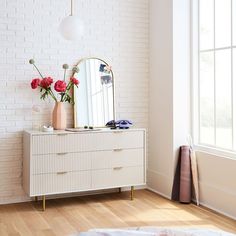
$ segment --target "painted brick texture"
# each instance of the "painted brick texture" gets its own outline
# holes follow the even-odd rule
[[[53,101],[40,101],[38,93],[30,89],[30,82],[33,77],[38,77],[37,73],[27,61],[33,57],[44,74],[59,80],[64,75],[60,65],[67,63],[72,66],[81,58],[91,56],[99,57],[111,64],[115,74],[116,92],[116,111],[118,119],[125,118],[133,120],[136,126],[148,128],[148,89],[149,67],[149,0],[75,0],[75,13],[79,15],[86,26],[83,37],[78,42],[69,42],[60,37],[57,27],[64,16],[69,15],[70,7],[68,0],[0,0],[0,86],[1,90],[0,97],[0,204],[28,200],[21,186],[22,182],[22,130],[27,129],[38,129],[42,124],[50,124]],[[72,118],[73,112],[71,106],[67,104],[68,126],[72,126]]]

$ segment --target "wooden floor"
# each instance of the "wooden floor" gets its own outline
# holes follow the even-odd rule
[[[129,201],[129,192],[116,193],[88,196],[51,200],[47,200],[46,212],[41,212],[41,202],[34,202],[6,205],[0,205],[0,236],[9,235],[13,236],[20,235],[69,235],[78,232],[85,231],[92,228],[152,226],[175,227],[213,228],[225,230],[231,232],[236,233],[236,221],[230,219],[191,204],[187,205],[172,202],[163,198],[158,195],[147,190],[139,190],[135,192],[135,197],[134,201]]]

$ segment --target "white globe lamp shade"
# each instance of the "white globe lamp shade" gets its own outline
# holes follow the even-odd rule
[[[59,26],[59,31],[64,38],[68,40],[76,40],[80,39],[83,34],[84,30],[83,22],[79,19],[79,17],[72,15],[71,15],[64,18]]]

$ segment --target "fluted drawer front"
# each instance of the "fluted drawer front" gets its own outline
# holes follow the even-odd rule
[[[129,132],[119,131],[113,131],[97,133],[72,133],[44,135],[34,135],[32,138],[32,154],[45,154],[63,152],[93,151],[100,150],[108,150],[121,148],[125,149],[126,148],[143,148],[144,146],[143,140],[144,136],[144,132],[140,130],[128,131]]]
[[[81,171],[79,172],[71,172],[65,173],[61,172],[61,173],[35,175],[31,176],[31,185],[30,192],[31,190],[30,196],[35,196],[60,193],[79,191],[90,189],[91,189],[91,171]]]
[[[92,164],[91,162],[92,169],[106,169],[113,168],[119,166],[125,167],[136,166],[143,166],[144,164],[144,152],[142,148],[137,148],[139,149],[115,149],[110,151],[106,151],[96,152],[92,157]]]
[[[133,185],[145,184],[144,173],[144,169],[141,165],[136,167],[118,167],[111,169],[97,170],[93,170],[92,173],[92,188],[104,188],[115,187]]]
[[[58,172],[67,171],[74,171],[87,170],[91,169],[91,157],[90,153],[59,153],[55,154],[33,155],[32,158],[32,174],[54,173]]]

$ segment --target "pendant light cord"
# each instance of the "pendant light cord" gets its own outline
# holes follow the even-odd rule
[[[71,16],[73,16],[73,0],[71,0]]]

